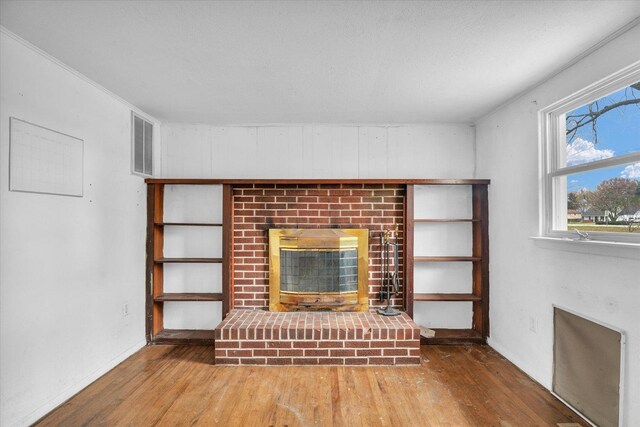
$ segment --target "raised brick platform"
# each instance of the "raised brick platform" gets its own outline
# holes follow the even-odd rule
[[[399,316],[387,317],[371,312],[349,313],[331,312],[272,312],[260,310],[234,309],[215,329],[215,363],[230,365],[411,365],[420,363],[420,332],[418,327],[405,312]]]

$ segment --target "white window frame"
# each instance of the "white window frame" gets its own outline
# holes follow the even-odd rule
[[[153,172],[154,166],[153,155],[151,162],[151,174],[147,174],[143,172],[135,171],[135,118],[139,118],[145,123],[150,123],[152,126],[152,130],[153,132],[151,140],[152,152],[153,154],[153,148],[156,129],[155,123],[147,118],[141,115],[136,113],[135,111],[131,111],[131,149],[130,164],[131,174],[141,176],[147,178],[153,177]],[[143,166],[144,164],[145,151],[144,140],[144,135],[143,137]],[[143,127],[144,130],[144,124]]]
[[[566,179],[568,175],[630,163],[640,162],[640,152],[628,154],[577,165],[559,167],[566,159],[565,113],[573,110],[632,84],[640,81],[640,61],[539,111],[540,163],[540,190],[539,233],[541,237],[574,239],[578,237],[574,231],[554,229],[554,224],[566,223]],[[596,232],[589,231],[589,238],[595,241],[634,243],[640,245],[640,233]],[[557,176],[557,188],[554,197],[554,180]]]

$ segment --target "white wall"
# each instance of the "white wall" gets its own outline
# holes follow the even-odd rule
[[[1,89],[0,136],[0,279],[0,366],[1,384],[0,401],[1,425],[28,425],[68,398],[144,344],[144,299],[146,192],[142,178],[130,174],[130,107],[3,30],[0,40],[0,85]],[[13,116],[80,138],[84,140],[84,197],[80,198],[8,191],[9,119]],[[129,316],[123,316],[123,306],[128,303]]]
[[[546,387],[550,387],[552,379],[552,304],[557,304],[624,330],[627,336],[624,412],[625,426],[640,426],[640,272],[639,251],[635,249],[594,248],[578,243],[540,243],[529,238],[538,233],[538,110],[640,59],[640,27],[637,26],[530,92],[479,121],[477,128],[477,176],[493,180],[490,189],[491,292],[491,345]]]
[[[396,126],[340,125],[249,126],[216,127],[200,125],[164,124],[162,128],[162,175],[169,177],[229,178],[468,178],[474,177],[475,151],[475,131],[468,124],[429,124]],[[417,303],[414,307],[415,319],[425,326],[471,328],[471,303]],[[449,230],[441,226],[416,228],[416,255],[427,255],[449,241],[458,242],[467,252],[471,249],[470,234],[462,230]],[[429,284],[442,277],[456,277],[454,286],[465,288],[460,292],[470,292],[472,278],[470,271],[448,269],[439,263],[416,270],[415,278],[418,291],[429,292]],[[416,206],[445,203],[442,195],[418,188],[416,192]],[[183,305],[169,313],[173,318],[192,316],[191,324],[204,325],[212,323]],[[470,216],[469,212],[457,212],[454,217]],[[470,191],[463,190],[467,195],[470,209]]]
[[[475,161],[474,128],[464,124],[435,124],[396,126],[301,125],[293,126],[243,126],[217,127],[198,125],[162,124],[162,175],[166,177],[233,178],[473,178]]]

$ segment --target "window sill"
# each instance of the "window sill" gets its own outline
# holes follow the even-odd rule
[[[573,252],[597,255],[618,257],[636,259],[640,259],[640,243],[620,242],[592,240],[580,240],[560,237],[532,236],[530,238],[535,241],[536,245],[542,248],[548,249],[563,250]]]

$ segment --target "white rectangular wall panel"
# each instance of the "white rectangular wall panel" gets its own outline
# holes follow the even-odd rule
[[[423,263],[416,263],[414,267],[414,293],[472,293],[472,263],[468,262],[427,262]]]
[[[258,160],[254,172],[260,176],[268,176],[274,178],[305,177],[305,167],[304,162],[299,161],[303,156],[303,152],[305,147],[303,143],[303,127],[261,127],[257,128],[257,137],[256,152]]]
[[[165,185],[164,196],[164,222],[214,223],[222,223],[222,185]]]
[[[165,302],[163,317],[165,329],[182,329],[213,330],[222,321],[222,302]]]
[[[257,150],[257,134],[256,127],[211,127],[211,141],[204,139],[199,142],[204,145],[211,144],[211,158],[186,158],[186,166],[195,163],[200,164],[210,162],[211,166],[211,178],[249,178],[255,175],[255,171],[258,163]],[[178,147],[184,136],[180,135],[168,140],[174,142],[165,144],[168,149]],[[175,162],[169,154],[167,159],[168,173],[164,176],[171,176],[171,168]]]
[[[472,178],[475,160],[474,129],[466,124],[376,125],[315,125],[215,126],[176,124],[162,124],[162,176],[174,178],[320,178]]]
[[[358,161],[358,128],[345,126],[312,126],[309,131],[305,133],[310,139],[311,162],[312,162],[311,170],[313,178],[354,178],[358,177],[359,164]]]
[[[176,178],[203,178],[211,176],[211,164],[210,160],[212,151],[211,139],[212,140],[211,130],[208,126],[193,125],[189,126],[168,127],[164,126],[161,129],[162,137],[162,141],[179,139],[181,143],[168,147],[163,142],[162,147],[163,152],[162,157],[162,169],[166,175]],[[200,161],[194,162],[190,159],[199,159]],[[169,164],[166,159],[172,159]]]
[[[471,256],[472,250],[472,226],[470,222],[437,223],[416,223],[414,227],[415,232],[414,243],[414,256]]]
[[[82,197],[83,193],[83,140],[12,117],[10,123],[10,190],[28,192],[64,195]]]
[[[472,325],[472,302],[415,302],[414,315],[414,320],[419,325],[431,328],[471,329]]]
[[[164,293],[222,293],[222,264],[176,263],[164,263],[163,280]]]
[[[388,160],[388,132],[386,127],[360,127],[358,135],[359,174],[358,178],[376,178],[388,176],[387,168]]]
[[[164,235],[164,258],[222,258],[222,227],[205,227],[183,226],[165,226]]]
[[[472,187],[464,185],[416,185],[414,188],[414,217],[417,219],[468,219],[472,218]]]

